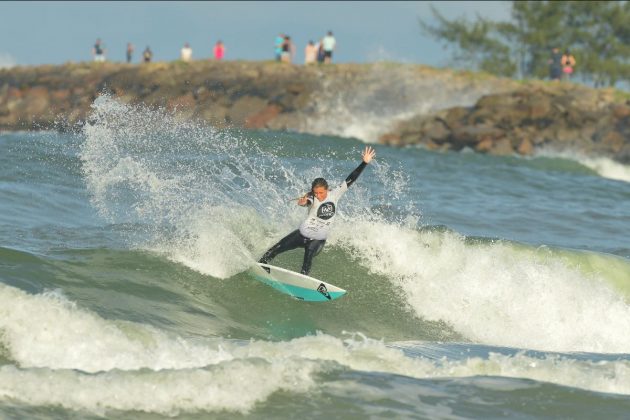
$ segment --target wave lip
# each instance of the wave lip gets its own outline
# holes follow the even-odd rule
[[[558,158],[571,160],[577,162],[593,171],[603,178],[626,182],[630,183],[630,167],[607,157],[589,157],[579,152],[546,150],[542,150],[536,153],[536,156],[540,156],[552,158]]]

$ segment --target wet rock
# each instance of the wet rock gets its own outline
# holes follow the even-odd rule
[[[248,128],[260,129],[261,128],[269,128],[270,122],[280,114],[282,109],[278,105],[270,104],[262,110],[257,113],[248,116],[245,121],[245,127]]]
[[[257,97],[245,96],[238,99],[228,110],[228,115],[231,121],[239,125],[244,125],[248,117],[260,113],[267,105],[267,100]]]
[[[520,141],[520,142],[517,148],[517,152],[522,155],[532,155],[534,150],[534,147],[532,143],[529,138],[525,138]]]
[[[523,86],[519,90],[482,96],[472,107],[454,107],[435,114],[418,116],[399,122],[393,130],[380,136],[383,142],[393,144],[391,139],[400,138],[399,145],[414,144],[426,144],[430,138],[435,145],[448,144],[449,149],[459,150],[470,148],[480,153],[503,154],[517,153],[530,156],[540,147],[551,147],[557,150],[567,150],[607,156],[620,160],[626,158],[626,148],[630,142],[630,104],[618,102],[609,90],[597,90],[575,85],[542,85]],[[432,125],[437,121],[445,121],[442,126]]]

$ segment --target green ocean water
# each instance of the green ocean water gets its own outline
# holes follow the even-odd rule
[[[630,168],[602,159],[550,153],[529,158],[484,156],[472,153],[437,153],[417,148],[395,149],[376,145],[377,157],[341,200],[339,220],[310,274],[349,290],[344,298],[324,304],[295,301],[252,279],[246,270],[267,248],[299,224],[305,211],[289,200],[303,193],[314,177],[325,176],[333,185],[341,182],[358,164],[364,143],[356,139],[289,133],[218,130],[153,110],[126,106],[103,96],[95,102],[90,122],[81,133],[21,132],[0,133],[0,417],[5,418],[475,418],[623,418],[630,411]],[[302,264],[300,250],[280,255],[274,263],[295,270]]]

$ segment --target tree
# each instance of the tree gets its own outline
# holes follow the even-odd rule
[[[513,1],[510,22],[493,22],[477,15],[475,23],[463,19],[447,20],[432,6],[432,13],[437,23],[433,25],[420,21],[422,29],[431,36],[455,47],[454,58],[482,70],[502,76],[545,77],[549,70],[549,56],[552,48],[569,49],[576,58],[579,73],[583,79],[598,85],[612,85],[630,75],[630,3],[626,1]]]

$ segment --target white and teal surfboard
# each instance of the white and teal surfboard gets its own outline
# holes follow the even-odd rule
[[[344,295],[346,291],[338,287],[311,277],[285,269],[267,264],[258,263],[250,269],[250,273],[258,280],[270,286],[283,293],[300,300],[313,302],[334,300]]]

